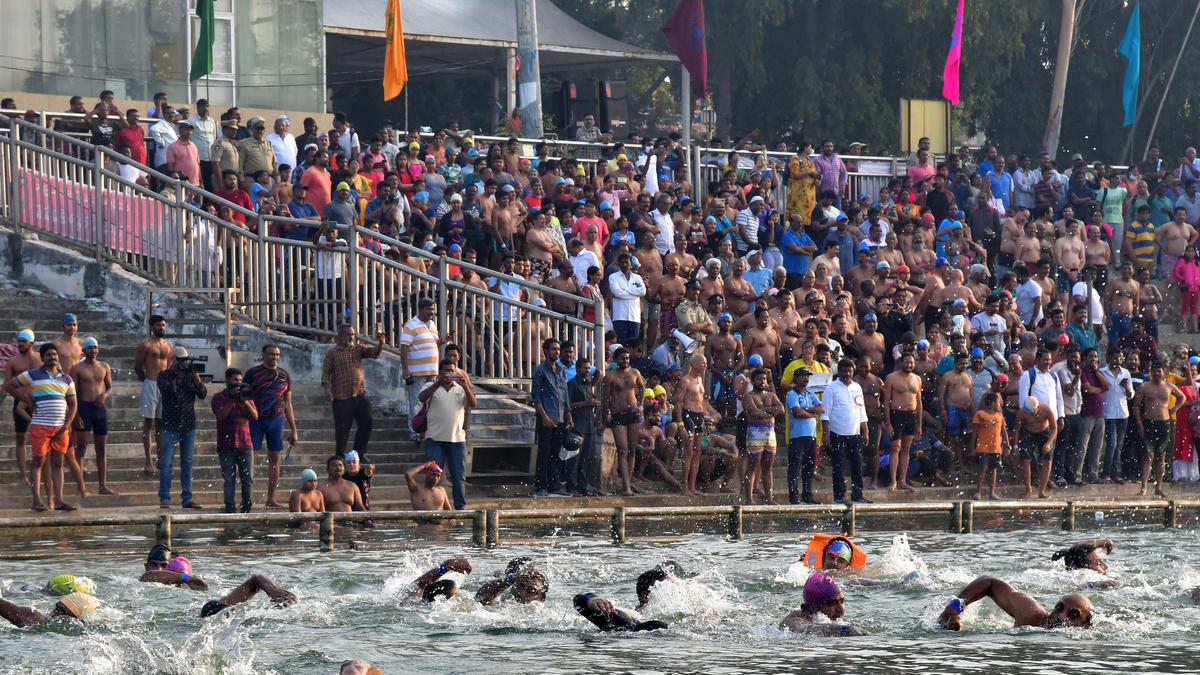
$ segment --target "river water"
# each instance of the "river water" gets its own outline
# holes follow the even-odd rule
[[[870,638],[829,638],[795,635],[776,628],[781,617],[800,604],[806,570],[794,563],[807,544],[807,534],[761,534],[734,543],[716,535],[692,535],[671,543],[634,543],[621,547],[583,537],[561,538],[554,546],[510,546],[483,552],[459,536],[419,549],[258,554],[206,553],[203,543],[177,544],[213,590],[207,594],[136,582],[143,554],[95,556],[84,551],[19,562],[0,560],[0,588],[7,599],[48,610],[54,600],[38,590],[53,574],[70,573],[91,576],[105,606],[86,627],[62,619],[34,629],[0,628],[0,673],[176,674],[336,673],[341,662],[351,656],[371,660],[387,673],[796,673],[1078,673],[1082,672],[1195,673],[1200,667],[1200,613],[1184,591],[1200,584],[1200,545],[1193,531],[1137,525],[1103,532],[1118,544],[1110,558],[1110,574],[1123,582],[1121,589],[1087,592],[1098,612],[1092,631],[1011,629],[1011,621],[986,599],[967,609],[961,634],[935,629],[933,620],[949,598],[979,574],[999,575],[1051,607],[1058,597],[1101,577],[1089,571],[1068,572],[1048,559],[1054,550],[1084,536],[1043,528],[957,535],[924,531],[864,534],[855,539],[871,556],[864,574],[840,576],[846,597],[846,619],[871,631]],[[680,563],[685,576],[659,585],[642,617],[668,621],[670,630],[637,634],[602,634],[572,611],[569,600],[576,592],[595,591],[628,610],[635,606],[634,583],[639,574],[665,558]],[[482,580],[517,555],[531,555],[548,575],[551,589],[545,604],[480,607],[470,599]],[[263,598],[214,618],[199,619],[200,606],[255,572],[264,572],[300,596],[297,606],[272,610]],[[460,579],[465,596],[427,606],[407,600],[406,583],[444,559],[461,553],[470,556],[475,573]]]

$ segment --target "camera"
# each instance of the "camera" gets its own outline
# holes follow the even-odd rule
[[[245,383],[241,383],[234,385],[228,385],[227,389],[231,397],[239,401],[245,400],[251,397],[251,389],[249,385]]]
[[[179,368],[184,372],[189,373],[204,373],[206,363],[193,357],[187,357],[178,359]]]

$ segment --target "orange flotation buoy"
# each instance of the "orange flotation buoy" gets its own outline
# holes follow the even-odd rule
[[[854,544],[851,539],[841,534],[830,534],[818,533],[813,536],[801,560],[806,566],[815,569],[822,569],[826,549],[835,542],[843,542],[851,548],[851,556],[850,567],[864,567],[867,563],[867,556],[864,551]]]

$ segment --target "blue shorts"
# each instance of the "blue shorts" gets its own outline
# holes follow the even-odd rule
[[[284,415],[273,416],[250,421],[250,433],[254,450],[258,452],[262,449],[264,434],[266,438],[268,451],[279,452],[283,450],[284,431]]]
[[[108,417],[106,408],[93,402],[88,402],[80,401],[78,404],[77,416],[82,421],[82,430],[86,432],[92,432],[95,436],[99,436],[103,437],[108,435]]]
[[[947,406],[947,416],[948,420],[947,433],[950,436],[964,435],[970,432],[971,418],[971,413],[969,409],[963,409],[952,406]]]

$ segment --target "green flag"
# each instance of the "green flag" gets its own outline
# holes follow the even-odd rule
[[[215,37],[214,14],[214,0],[197,0],[196,14],[200,20],[200,31],[192,60],[189,81],[194,81],[210,74],[213,70],[213,48]]]

